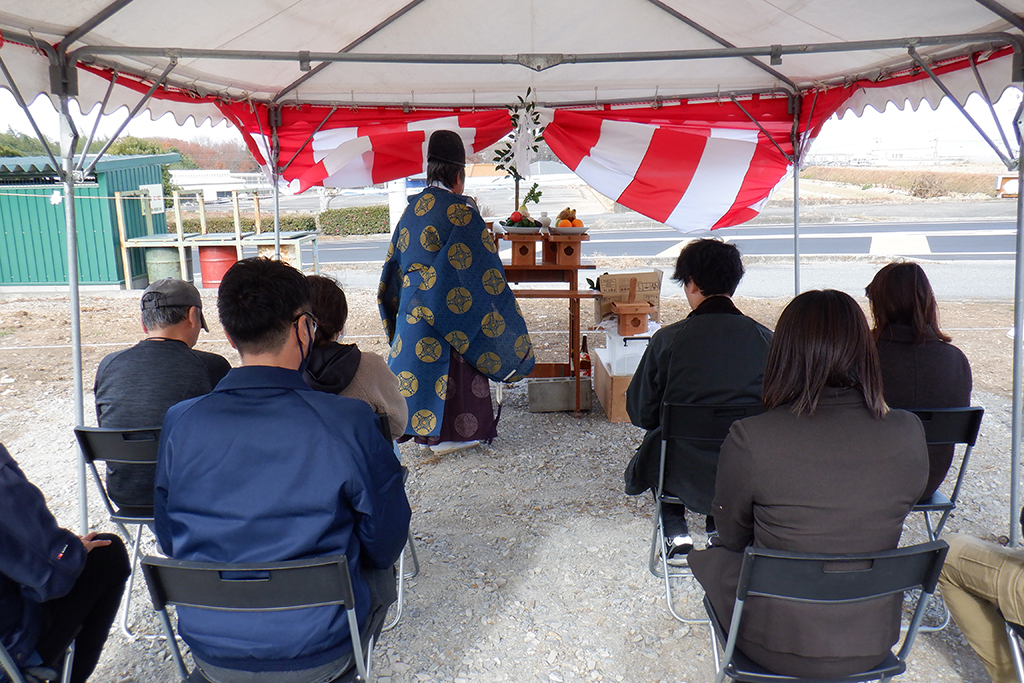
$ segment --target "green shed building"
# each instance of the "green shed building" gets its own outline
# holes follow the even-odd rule
[[[0,285],[59,285],[68,283],[66,230],[62,183],[49,157],[1,157],[0,162]],[[157,192],[162,183],[161,166],[179,161],[178,153],[103,157],[89,176],[76,182],[75,193],[79,280],[84,285],[102,285],[125,284],[114,192],[136,192],[149,188]],[[146,212],[142,199],[135,197],[121,201],[126,238],[167,233],[165,215],[154,199],[154,211]],[[130,250],[131,278],[145,277],[146,265],[143,250]]]

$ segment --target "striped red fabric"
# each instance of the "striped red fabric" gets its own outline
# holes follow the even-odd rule
[[[456,131],[465,142],[467,155],[487,149],[511,131],[510,116],[508,110],[492,110],[477,112],[449,112],[427,111],[405,113],[399,110],[369,108],[332,110],[322,107],[288,108],[282,110],[282,125],[278,127],[282,173],[282,189],[295,193],[317,186],[344,188],[361,187],[418,174],[425,170],[427,141],[434,130],[446,129]],[[220,104],[221,109],[240,130],[255,158],[269,175],[270,167],[268,163],[270,130],[265,107],[236,104]]]
[[[548,125],[543,135],[554,153],[594,189],[626,206],[686,233],[740,224],[757,215],[776,186],[790,173],[792,117],[785,97],[754,97],[739,102],[686,102],[656,107],[571,110],[541,110]],[[460,133],[470,154],[488,148],[512,130],[508,110],[472,112],[404,111],[393,109],[327,109],[323,107],[285,107],[278,131],[283,189],[297,193],[314,186],[361,187],[421,173],[425,168],[426,141],[433,130],[450,129]],[[241,130],[251,150],[269,176],[268,152],[270,130],[265,106],[237,103],[218,106]],[[853,91],[849,89],[836,89],[804,97],[800,126],[802,138],[816,135],[821,125]]]
[[[554,153],[593,188],[621,204],[684,232],[693,232],[740,224],[756,216],[774,189],[792,170],[786,155],[792,155],[792,119],[786,98],[754,98],[742,102],[686,103],[654,109],[546,110],[548,122],[544,137]],[[820,96],[816,101],[806,97],[800,127],[803,136],[812,136],[852,91],[838,89]]]

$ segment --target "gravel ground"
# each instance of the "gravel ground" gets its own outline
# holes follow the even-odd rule
[[[373,656],[379,683],[538,681],[710,681],[713,670],[707,627],[677,623],[666,611],[662,584],[646,570],[652,507],[649,498],[622,495],[622,469],[641,438],[641,431],[629,425],[608,423],[599,407],[584,416],[528,413],[525,386],[506,388],[499,436],[492,445],[444,456],[423,455],[415,446],[403,445],[403,461],[411,468],[408,489],[414,511],[413,528],[423,571],[407,585],[406,611],[398,628],[384,635]],[[67,336],[67,302],[63,297],[0,297],[0,437],[43,492],[62,524],[74,529],[77,521],[73,402]],[[981,536],[1007,529],[1009,465],[1009,344],[1004,332],[1011,323],[1011,307],[1007,302],[967,305],[942,303],[943,323],[970,357],[976,373],[974,402],[988,411],[960,505],[947,527]],[[100,357],[137,339],[137,292],[83,297],[87,424],[94,424],[89,387]],[[923,635],[917,641],[904,681],[986,681],[985,671],[954,625],[939,634]],[[164,643],[147,637],[131,641],[114,632],[94,681],[174,681],[175,673]],[[539,357],[552,356],[564,341],[564,306],[533,300],[521,304],[538,341]],[[383,351],[371,291],[350,291],[350,337],[367,350]],[[136,586],[131,618],[145,636],[160,633],[143,588]],[[743,299],[739,307],[773,328],[785,300]],[[677,610],[700,616],[699,587],[681,580]],[[236,361],[216,324],[201,345]],[[113,530],[91,489],[90,511],[95,529]],[[665,320],[676,320],[686,313],[685,301],[674,298],[663,301]],[[923,523],[912,517],[904,538],[907,544],[924,540]]]

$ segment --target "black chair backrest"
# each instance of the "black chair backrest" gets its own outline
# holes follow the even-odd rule
[[[119,463],[156,464],[160,437],[160,428],[128,429],[124,430],[105,428],[76,427],[74,431],[87,462],[105,461]]]
[[[385,439],[390,442],[394,440],[390,425],[390,420],[387,414],[379,413],[377,415],[381,432]]]
[[[920,418],[924,427],[927,443],[931,445],[946,444],[965,444],[971,447],[975,445],[984,413],[984,409],[980,407],[965,407],[963,408],[929,409],[915,409],[910,411]]]
[[[716,442],[720,445],[725,439],[733,422],[764,412],[764,406],[760,404],[714,405],[682,404],[664,403],[661,421],[663,439],[681,439],[693,442],[705,442],[710,445]]]
[[[141,562],[155,609],[161,610],[168,604],[183,605],[223,611],[274,611],[330,605],[354,608],[354,598],[346,557],[342,554],[275,563],[233,564],[193,562],[146,556]]]
[[[934,592],[948,547],[945,541],[938,540],[908,547],[876,553],[845,555],[808,554],[752,547],[746,547],[737,594],[738,599],[745,600],[748,594],[805,602],[854,602],[889,595],[914,588],[920,588],[929,593]]]

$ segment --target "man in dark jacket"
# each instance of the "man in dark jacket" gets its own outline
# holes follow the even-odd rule
[[[648,430],[642,443],[625,471],[626,494],[636,495],[657,487],[661,444],[661,415],[663,403],[702,404],[759,404],[765,362],[772,332],[741,313],[731,299],[745,271],[737,247],[717,239],[700,239],[687,244],[678,257],[673,279],[682,284],[692,311],[686,318],[657,331],[653,336],[627,390],[627,411],[633,424]],[[685,507],[709,516],[714,495],[717,454],[681,443],[680,448],[686,459],[666,462],[665,491],[684,500],[684,505],[662,505],[665,528],[665,551],[670,559],[683,557],[693,546],[685,516]],[[708,516],[708,532],[713,531],[713,518]]]
[[[393,567],[406,542],[410,513],[399,465],[371,407],[362,401],[312,390],[304,381],[300,370],[308,358],[318,322],[310,311],[310,288],[303,274],[283,262],[253,257],[236,263],[225,275],[219,290],[218,307],[224,331],[241,356],[242,367],[232,369],[210,394],[177,404],[168,411],[162,430],[154,500],[156,533],[161,549],[174,559],[236,563],[273,562],[336,554],[347,555],[359,625],[377,630],[395,591]],[[252,614],[230,613],[179,607],[179,630],[199,667],[212,679],[223,683],[295,680],[332,680],[352,665],[352,649],[344,610],[334,605],[298,610]]]
[[[209,393],[231,368],[229,362],[219,355],[194,349],[201,331],[208,329],[203,315],[201,295],[191,283],[166,277],[150,285],[141,296],[141,324],[146,338],[130,348],[109,354],[101,362],[97,370],[94,388],[98,426],[107,428],[126,429],[160,427],[168,408],[178,402]],[[121,507],[152,506],[154,469],[151,465],[107,464],[107,487],[110,497]]]
[[[44,678],[49,678],[39,667],[58,670],[66,648],[77,637],[71,681],[86,681],[96,665],[116,614],[129,572],[128,556],[122,542],[116,536],[91,533],[81,538],[60,527],[48,509],[42,493],[29,482],[4,446],[0,443],[0,640],[19,666]]]

